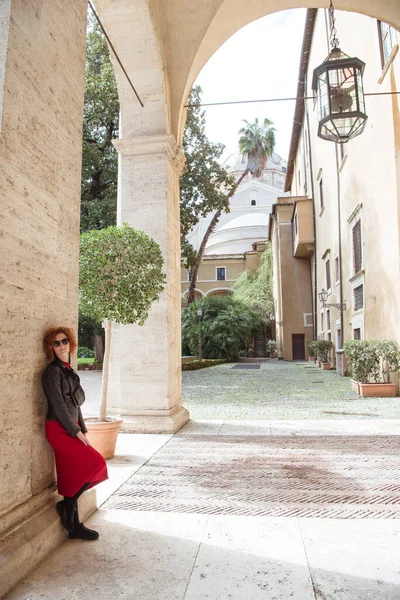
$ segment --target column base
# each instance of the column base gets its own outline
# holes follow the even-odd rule
[[[136,413],[130,410],[129,414],[120,414],[119,416],[124,420],[121,428],[121,432],[130,433],[147,433],[151,434],[160,433],[167,433],[172,434],[177,432],[184,425],[188,422],[190,417],[189,412],[182,405],[177,411],[170,414],[171,411],[166,410],[164,411],[159,410],[139,411]]]
[[[13,588],[25,577],[36,568],[41,561],[51,552],[55,550],[66,538],[67,534],[61,525],[59,516],[56,510],[56,502],[62,498],[55,492],[50,494],[45,492],[38,498],[33,498],[20,507],[13,510],[4,520],[10,520],[10,528],[3,534],[0,551],[2,558],[0,566],[0,599]],[[96,494],[94,489],[85,493],[79,500],[80,516],[83,521],[97,509]]]

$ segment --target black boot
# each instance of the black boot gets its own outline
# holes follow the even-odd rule
[[[80,539],[88,541],[93,541],[99,539],[99,533],[84,526],[79,520],[78,508],[76,504],[74,515],[74,527],[72,531],[70,531],[68,537],[71,539]]]
[[[73,507],[69,507],[63,500],[56,503],[56,509],[60,517],[63,527],[69,532],[73,531],[74,527],[74,521],[73,517],[74,515],[73,511]]]

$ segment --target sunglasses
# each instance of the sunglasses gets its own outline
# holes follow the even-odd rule
[[[67,345],[69,343],[69,339],[67,338],[63,338],[65,339],[53,341],[53,345],[54,347],[58,347],[61,345],[59,344]]]

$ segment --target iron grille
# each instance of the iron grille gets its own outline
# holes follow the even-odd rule
[[[328,259],[325,264],[326,268],[326,285],[328,291],[331,287],[331,281],[330,264],[330,260]]]
[[[362,268],[362,253],[361,230],[361,221],[359,220],[354,226],[352,231],[353,235],[353,258],[354,274],[358,273]]]
[[[363,284],[361,284],[361,285],[355,288],[354,289],[354,310],[358,310],[363,308],[364,304]]]

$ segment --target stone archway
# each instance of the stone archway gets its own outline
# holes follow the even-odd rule
[[[62,540],[55,514],[54,468],[52,455],[43,435],[44,407],[39,379],[45,363],[40,340],[46,326],[77,324],[80,174],[85,45],[86,0],[71,0],[67,3],[33,1],[28,3],[5,1],[0,6],[0,185],[2,204],[0,231],[2,258],[0,265],[1,294],[2,392],[0,404],[3,425],[0,470],[4,474],[0,494],[0,536],[7,531],[7,559],[2,567],[0,595],[5,593],[53,547]],[[254,0],[247,4],[240,0],[134,0],[116,3],[112,0],[97,0],[96,7],[146,107],[140,109],[121,74],[116,67],[121,103],[121,140],[116,144],[121,156],[118,217],[154,236],[163,249],[168,285],[161,302],[154,307],[146,328],[118,328],[113,354],[113,385],[110,392],[115,394],[115,407],[137,431],[175,431],[189,418],[181,404],[180,363],[179,192],[178,185],[183,159],[179,146],[185,118],[184,106],[192,83],[207,60],[232,34],[251,21],[273,12],[298,7],[327,7],[323,0]],[[337,0],[336,8],[370,15],[400,28],[400,11],[395,0]]]

